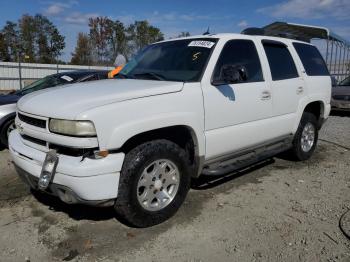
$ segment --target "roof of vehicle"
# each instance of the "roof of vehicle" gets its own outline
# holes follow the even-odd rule
[[[293,42],[297,41],[310,43],[311,39],[321,39],[330,40],[341,43],[345,46],[350,47],[350,42],[335,33],[329,29],[325,27],[283,22],[277,21],[258,29],[262,31],[261,35],[255,34],[256,35],[243,34],[225,33],[202,35],[198,35],[167,40],[163,41],[164,42],[174,40],[186,39],[201,38],[255,38],[260,36],[265,38],[266,37],[275,37],[274,41],[275,40],[291,39]],[[243,35],[248,37],[240,37]]]
[[[226,40],[235,39],[257,39],[262,40],[262,39],[278,41],[283,43],[298,42],[306,44],[310,44],[308,43],[303,41],[281,37],[274,36],[260,35],[250,35],[235,33],[220,33],[216,34],[202,35],[197,35],[172,39],[166,40],[157,43],[160,43],[178,40],[199,39],[222,39]]]

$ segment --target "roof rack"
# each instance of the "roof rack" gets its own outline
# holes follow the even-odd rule
[[[326,42],[325,59],[330,73],[335,76],[338,81],[342,80],[350,74],[350,42],[347,40],[336,34],[327,28],[315,26],[283,22],[275,22],[260,28],[248,28],[242,31],[242,34],[255,35],[261,35],[281,37],[308,42],[316,39],[325,40]]]

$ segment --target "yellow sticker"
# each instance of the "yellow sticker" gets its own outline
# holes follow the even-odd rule
[[[193,54],[192,59],[192,61],[194,61],[198,59],[200,54],[202,53],[200,52],[196,52],[198,53]]]

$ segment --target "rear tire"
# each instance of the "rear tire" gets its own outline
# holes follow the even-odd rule
[[[116,212],[123,222],[136,227],[148,227],[159,224],[173,216],[182,204],[190,188],[190,168],[189,159],[185,151],[175,143],[167,140],[155,140],[139,145],[126,154],[120,177],[118,195],[115,205]]]
[[[294,160],[299,161],[303,161],[309,159],[312,155],[315,150],[317,144],[318,138],[318,127],[317,129],[318,124],[317,120],[314,114],[308,112],[304,112],[293,140],[293,145],[291,149],[287,154]]]
[[[15,125],[14,119],[10,119],[5,123],[0,131],[0,141],[2,146],[6,148],[8,148],[8,136],[11,131],[15,129],[14,123]]]

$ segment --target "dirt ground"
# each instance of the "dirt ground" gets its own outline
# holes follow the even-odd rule
[[[205,178],[195,181],[184,205],[175,216],[164,224],[146,229],[136,229],[125,226],[114,217],[113,209],[96,208],[81,206],[68,206],[51,197],[40,195],[33,196],[17,177],[11,163],[7,150],[0,152],[0,261],[194,261],[350,261],[350,240],[343,235],[339,228],[339,217],[350,208],[350,114],[338,114],[330,118],[321,132],[319,144],[314,156],[309,161],[297,163],[275,158],[241,172],[234,173],[225,177],[213,179]]]

